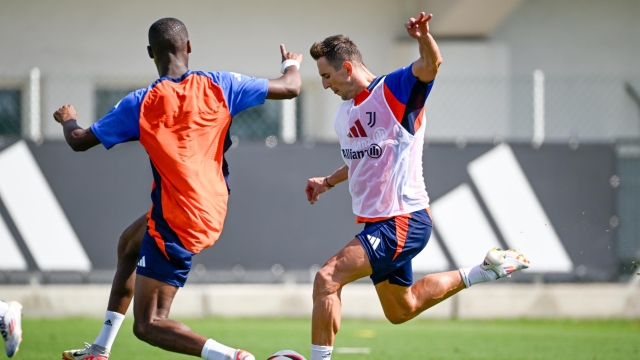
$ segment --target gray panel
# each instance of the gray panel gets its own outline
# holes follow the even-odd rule
[[[571,150],[567,145],[545,145],[537,151],[532,149],[530,145],[512,145],[513,150],[542,205],[546,211],[576,268],[583,264],[582,273],[593,278],[605,279],[617,274],[618,269],[614,228],[609,225],[609,220],[615,213],[615,190],[610,184],[609,180],[616,172],[616,160],[613,145],[582,145],[576,150]]]
[[[347,186],[343,184],[323,195],[317,204],[309,206],[303,189],[308,177],[328,175],[342,164],[337,144],[319,144],[311,148],[296,144],[268,148],[262,143],[243,142],[227,154],[231,171],[230,183],[232,190],[225,229],[218,243],[195,257],[194,264],[202,264],[206,269],[229,270],[239,263],[248,271],[269,269],[276,263],[282,264],[285,270],[305,270],[314,264],[321,264],[348,242],[362,227],[354,223]],[[116,262],[116,246],[120,232],[135,219],[148,210],[151,179],[149,163],[145,151],[136,143],[120,145],[109,151],[99,148],[83,153],[74,153],[63,142],[48,142],[40,146],[29,145],[89,255],[96,269],[113,269]],[[613,230],[609,227],[609,219],[614,213],[615,190],[608,183],[615,171],[615,152],[609,145],[582,145],[575,151],[564,145],[546,145],[535,151],[527,144],[513,144],[512,148],[531,184],[575,264],[584,266],[590,278],[602,279],[615,277],[618,269]],[[425,148],[424,163],[425,180],[431,199],[435,200],[462,183],[473,185],[465,169],[468,163],[493,147],[487,144],[470,144],[461,149],[449,144],[431,144]],[[485,208],[487,219],[492,220]]]

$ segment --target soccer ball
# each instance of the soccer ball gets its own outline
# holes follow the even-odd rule
[[[306,358],[300,354],[294,351],[290,350],[281,350],[271,355],[267,360],[306,360]]]

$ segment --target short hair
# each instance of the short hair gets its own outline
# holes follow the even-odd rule
[[[149,40],[149,44],[154,52],[158,54],[167,53],[175,53],[185,48],[188,40],[188,33],[185,24],[176,18],[163,18],[153,23],[149,29],[148,36]]]
[[[316,42],[311,46],[310,53],[313,59],[317,61],[320,58],[324,56],[328,62],[334,69],[338,70],[341,68],[344,61],[348,61],[362,65],[364,65],[361,54],[354,42],[344,35],[336,35],[325,38],[322,42]]]

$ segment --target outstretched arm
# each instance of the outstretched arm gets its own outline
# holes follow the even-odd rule
[[[302,54],[287,52],[283,44],[281,44],[280,47],[283,63],[288,60],[292,60],[287,64],[292,63],[284,69],[284,75],[277,79],[270,79],[268,83],[268,88],[267,99],[273,99],[277,100],[286,99],[291,99],[297,97],[300,93],[302,83],[298,68],[302,60]],[[293,62],[297,62],[298,66],[296,66]]]
[[[435,79],[439,67],[442,62],[442,57],[435,41],[429,32],[429,27],[428,22],[433,16],[432,14],[426,15],[423,11],[417,19],[411,18],[405,25],[407,31],[410,36],[418,41],[419,45],[420,58],[412,64],[412,72],[420,81],[428,83]]]
[[[77,113],[72,105],[65,105],[54,113],[54,119],[62,125],[65,138],[67,142],[74,151],[85,151],[101,143],[90,128],[84,129],[77,125]]]
[[[308,180],[307,185],[305,191],[306,192],[308,201],[313,205],[319,198],[320,194],[332,188],[337,184],[347,180],[348,178],[348,172],[349,168],[346,164],[338,169],[332,174],[326,177],[322,177],[312,178]]]

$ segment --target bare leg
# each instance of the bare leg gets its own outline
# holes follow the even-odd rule
[[[147,224],[146,213],[133,222],[122,234],[119,240],[118,247],[118,260],[116,273],[113,280],[108,305],[107,310],[121,314],[125,314],[130,304],[134,294],[135,274],[139,252],[144,234],[146,230]]]
[[[316,275],[314,283],[313,298],[314,303],[312,317],[312,345],[332,346],[340,326],[341,314],[341,304],[340,293],[343,286],[360,278],[370,275],[372,271],[366,252],[358,239],[354,238],[347,246],[330,259]]]
[[[376,285],[376,289],[386,317],[391,323],[398,324],[405,322],[413,318],[429,308],[452,296],[466,288],[459,271],[450,271],[448,272],[438,273],[425,276],[420,279],[411,286],[407,287],[391,284],[387,280]]]
[[[178,288],[165,283],[142,275],[138,275],[135,282],[134,321],[134,334],[141,340],[165,350],[199,357],[207,338],[195,333],[186,325],[168,318],[169,313],[172,302],[177,292]]]

